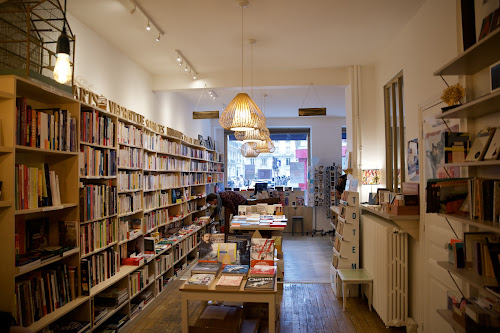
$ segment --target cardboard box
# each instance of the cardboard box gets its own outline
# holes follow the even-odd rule
[[[389,211],[387,211],[391,214],[398,215],[419,215],[419,206],[399,206],[391,204],[387,206],[389,206]]]
[[[207,333],[211,332],[230,333],[239,333],[243,318],[243,311],[241,307],[219,306],[209,305],[204,309],[194,326],[190,326],[189,331],[191,333]]]

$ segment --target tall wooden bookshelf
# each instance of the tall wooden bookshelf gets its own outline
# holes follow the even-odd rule
[[[197,217],[206,216],[206,194],[214,189],[214,185],[223,181],[224,168],[222,155],[195,143],[192,139],[182,135],[169,135],[157,132],[141,124],[79,101],[50,87],[13,76],[0,76],[0,180],[3,184],[0,200],[0,248],[5,255],[0,282],[1,293],[0,310],[16,314],[17,305],[16,285],[48,269],[75,270],[76,293],[71,300],[47,313],[28,325],[32,331],[40,331],[61,319],[89,322],[92,330],[96,329],[115,313],[126,314],[129,318],[127,326],[152,303],[160,299],[170,281],[178,276],[194,263],[197,257],[197,247],[205,230],[205,225],[193,225],[159,251],[152,250],[152,255],[137,266],[120,265],[121,260],[137,249],[144,252],[144,240],[163,236],[170,227],[190,226]],[[68,110],[68,114],[75,120],[73,151],[38,148],[16,144],[16,97],[25,97],[27,103],[34,109],[55,109]],[[49,245],[60,245],[58,221],[74,221],[77,249],[43,262],[16,267],[16,235],[33,219],[47,219],[49,224]],[[59,177],[61,203],[51,206],[16,209],[16,164],[44,164]],[[99,294],[114,288],[125,288],[127,293],[126,301],[108,311],[102,319],[96,320],[94,314]],[[82,264],[94,260],[101,265],[104,261],[111,268],[86,290],[82,284]],[[149,292],[152,297],[145,307],[137,301]],[[132,129],[133,135],[125,137],[124,128]],[[100,197],[89,197],[90,192]],[[114,266],[109,263],[116,258]]]

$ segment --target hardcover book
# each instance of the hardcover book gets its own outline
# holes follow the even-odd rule
[[[274,266],[274,242],[272,239],[256,238],[251,238],[251,265],[252,267],[258,264],[261,265],[265,265]]]
[[[238,275],[245,276],[247,275],[249,270],[249,266],[247,265],[226,265],[223,270],[222,273],[224,275]]]
[[[250,271],[249,276],[254,277],[273,277],[275,276],[277,271],[277,267],[275,266],[256,265],[250,269]]]
[[[244,289],[247,290],[274,290],[275,277],[249,277],[245,285]]]
[[[191,274],[212,274],[216,275],[219,273],[222,266],[219,262],[215,263],[209,262],[198,262],[196,266],[195,265],[191,271]]]
[[[222,275],[216,285],[216,290],[239,290],[241,283],[243,279],[243,276],[239,275],[234,276],[226,275]]]
[[[237,265],[250,265],[250,257],[251,239],[251,235],[228,235],[228,243],[235,243],[237,250]]]
[[[207,289],[211,286],[215,279],[215,275],[211,274],[195,274],[188,278],[184,285],[184,288],[189,289]]]
[[[27,241],[27,250],[35,250],[44,247],[48,246],[49,226],[49,221],[46,217],[41,219],[26,221],[26,227],[27,235],[26,233]]]
[[[467,162],[481,161],[485,155],[489,145],[495,132],[495,128],[487,128],[489,129],[484,129],[478,132],[470,150],[465,160]]]

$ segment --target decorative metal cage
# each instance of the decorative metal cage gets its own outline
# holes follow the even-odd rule
[[[51,84],[60,85],[54,81],[45,78],[52,78],[56,57],[57,40],[65,26],[69,39],[71,51],[70,61],[72,73],[74,73],[75,37],[65,17],[64,10],[58,0],[8,0],[0,4],[0,74],[13,74],[25,77],[31,77]],[[72,86],[73,79],[67,84]]]
[[[275,149],[275,148],[274,144],[272,140],[268,138],[267,140],[256,142],[258,143],[254,143],[254,148],[259,154],[268,153],[274,153]]]
[[[247,142],[243,144],[241,148],[241,154],[245,157],[250,158],[257,157],[259,154],[259,152],[254,149],[255,143],[251,143]]]
[[[270,138],[270,133],[266,126],[265,128],[258,129],[254,129],[247,131],[235,131],[234,133],[235,137],[238,141],[251,142],[256,142],[266,140]]]

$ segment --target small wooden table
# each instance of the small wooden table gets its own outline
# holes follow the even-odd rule
[[[188,302],[189,300],[210,301],[247,302],[268,303],[269,311],[269,332],[276,332],[276,322],[277,318],[276,313],[277,299],[277,280],[275,277],[274,290],[265,291],[245,290],[244,288],[246,281],[245,277],[243,280],[239,290],[227,291],[229,290],[216,290],[215,287],[220,277],[217,277],[209,289],[187,289],[182,286],[179,289],[181,293],[182,327],[182,333],[189,333],[189,323]]]
[[[342,283],[343,307],[343,311],[345,311],[346,303],[346,286],[350,284],[367,284],[369,288],[368,295],[369,310],[372,311],[373,282],[372,277],[363,269],[338,269],[337,271]]]

